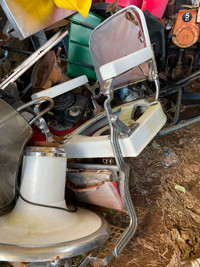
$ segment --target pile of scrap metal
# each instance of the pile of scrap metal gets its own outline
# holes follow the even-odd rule
[[[1,150],[0,181],[0,261],[6,261],[14,265],[20,262],[25,262],[29,265],[69,265],[72,258],[84,254],[84,259],[77,266],[85,266],[90,260],[106,266],[114,256],[118,256],[134,234],[137,226],[137,219],[129,192],[129,166],[123,158],[138,156],[155,136],[164,134],[199,120],[199,115],[186,119],[182,113],[188,108],[199,109],[199,93],[191,90],[191,83],[199,77],[199,33],[198,18],[199,2],[190,3],[182,8],[181,1],[169,1],[165,14],[165,18],[161,20],[168,1],[117,1],[95,1],[91,7],[91,1],[81,1],[44,0],[36,1],[1,0],[1,5],[8,19],[1,36],[1,48],[8,52],[25,53],[29,56],[0,80],[0,121],[1,135],[0,142]],[[9,39],[16,37],[20,39],[31,38],[33,51],[25,51],[9,46]],[[112,216],[103,217],[110,211],[119,212],[123,223],[112,222]],[[128,216],[127,226],[122,219]],[[161,130],[167,122],[167,127]]]

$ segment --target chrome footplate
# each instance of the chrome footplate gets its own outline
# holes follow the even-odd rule
[[[125,231],[127,229],[120,228],[116,226],[112,225],[110,225],[110,235],[108,239],[100,248],[95,251],[93,258],[97,257],[96,258],[96,262],[102,265],[107,265],[113,258],[115,256],[114,251],[115,248],[122,235]]]

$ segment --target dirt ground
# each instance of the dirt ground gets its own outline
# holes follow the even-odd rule
[[[132,199],[138,218],[138,225],[136,233],[133,237],[120,256],[111,261],[109,267],[129,266],[134,267],[178,267],[183,260],[200,257],[200,182],[199,178],[200,162],[200,124],[196,124],[162,137],[154,139],[137,158],[127,160],[130,164],[131,168],[130,181],[130,190]],[[166,165],[172,165],[167,167]]]

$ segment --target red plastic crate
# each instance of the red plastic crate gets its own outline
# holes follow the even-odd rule
[[[119,0],[119,6],[124,8],[125,7],[130,5],[134,5],[138,7],[141,7],[142,4],[142,0]],[[116,0],[106,0],[106,3],[111,3],[115,1]]]
[[[159,19],[161,19],[165,11],[168,1],[169,0],[144,0],[142,1],[142,5],[141,8],[143,12],[146,9],[152,14]]]
[[[124,8],[125,7],[130,5],[134,5],[142,9],[143,12],[146,9],[148,9],[149,12],[159,19],[161,19],[163,15],[167,5],[168,1],[169,0],[119,0],[119,6]],[[115,1],[116,0],[106,0],[106,3],[111,3]]]

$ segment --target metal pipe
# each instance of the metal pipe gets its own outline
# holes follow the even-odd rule
[[[165,97],[166,95],[167,93],[167,95],[177,92],[177,86],[181,86],[186,85],[184,84],[188,82],[192,79],[195,78],[194,80],[198,78],[200,75],[200,70],[199,70],[184,78],[179,80],[176,82],[166,87],[161,89],[159,93],[159,97]],[[170,90],[171,88],[171,92]]]
[[[4,50],[15,52],[24,54],[31,55],[33,52],[22,50],[7,46],[1,46],[1,49]]]
[[[123,185],[124,189],[124,195],[122,195],[123,199],[123,201],[125,204],[126,209],[128,212],[128,213],[130,220],[129,226],[127,227],[119,241],[114,250],[115,256],[119,256],[119,255],[123,249],[130,240],[135,233],[135,232],[137,228],[137,217],[132,201],[130,194],[129,187],[129,177],[130,167],[126,162],[124,168],[122,172],[120,172],[121,177],[121,181]],[[122,186],[119,188],[122,189]]]
[[[118,166],[114,165],[94,164],[89,164],[73,163],[69,163],[67,166],[67,168],[71,169],[75,168],[79,168],[79,169],[83,168],[88,169],[102,169],[100,170],[109,169],[115,171],[119,171],[119,170]]]
[[[190,125],[195,123],[200,122],[200,116],[197,116],[191,119],[189,119],[185,121],[181,121],[177,124],[173,126],[169,127],[166,128],[160,131],[156,136],[157,137],[159,137],[172,132],[180,129],[184,127],[186,127]]]
[[[172,123],[171,126],[176,125],[179,119],[181,107],[182,92],[182,88],[180,87],[178,87],[178,93],[176,105],[176,110],[174,118]]]
[[[198,71],[197,71],[188,76],[184,78],[179,80],[172,85],[182,85],[188,81],[193,78],[198,78],[198,77],[200,74],[200,70]]]
[[[18,107],[16,110],[19,112],[26,108],[31,106],[35,104],[40,104],[44,102],[45,101],[49,101],[49,105],[43,110],[36,115],[29,123],[31,125],[39,118],[41,117],[47,112],[53,108],[54,104],[54,103],[53,99],[52,99],[48,97],[42,97],[38,98],[27,103],[23,105]]]
[[[15,81],[18,78],[34,64],[43,56],[53,47],[60,41],[68,34],[68,31],[66,27],[64,27],[64,28],[60,30],[52,37],[42,46],[37,50],[33,53],[25,60],[10,73],[3,79],[2,79],[0,83],[0,87],[1,89],[5,89],[10,83]]]

